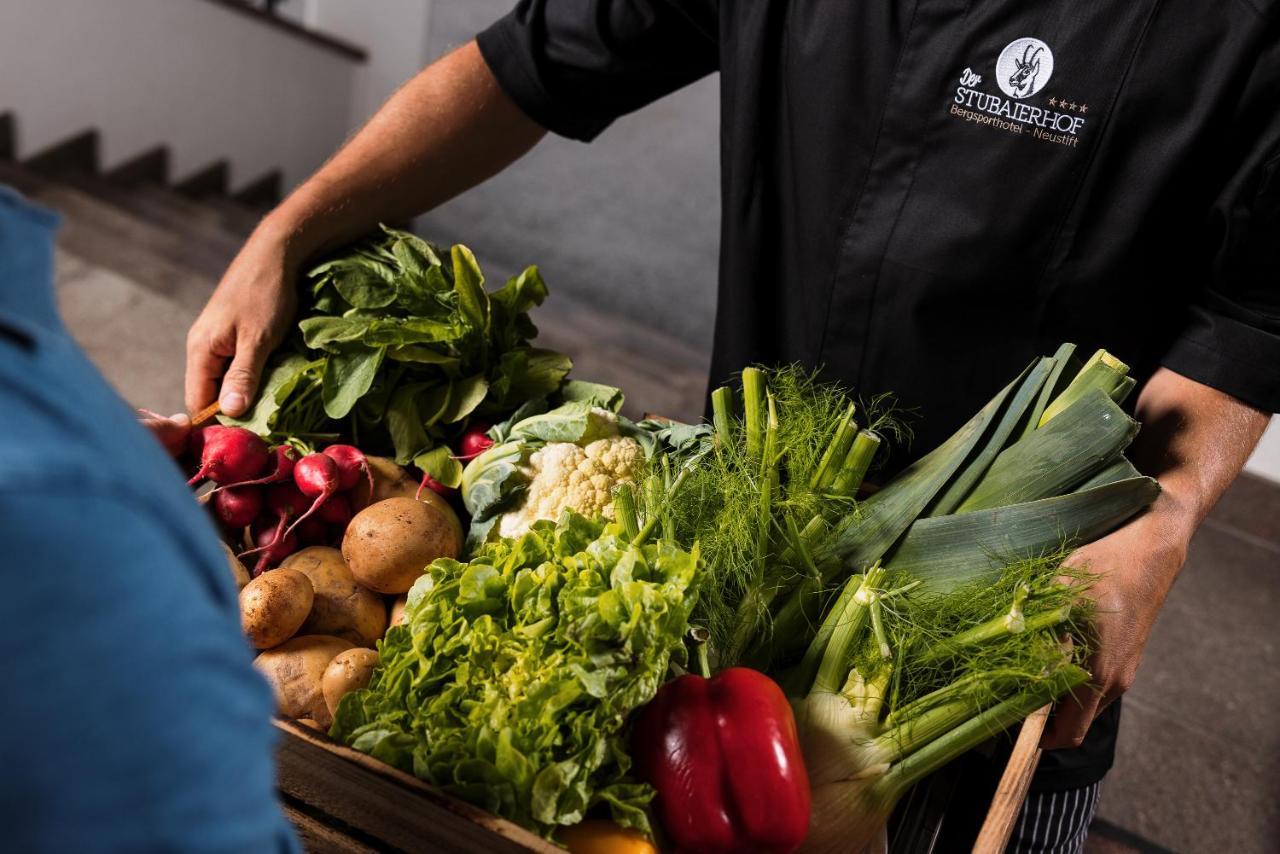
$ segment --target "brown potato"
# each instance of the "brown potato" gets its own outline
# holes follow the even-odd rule
[[[310,718],[326,729],[331,725],[332,720],[321,689],[321,681],[328,664],[340,653],[351,648],[353,644],[341,638],[324,635],[306,635],[296,637],[258,655],[253,664],[272,686],[280,713],[295,718]]]
[[[285,560],[280,566],[296,570],[308,577],[314,590],[314,603],[300,631],[309,634],[327,634],[343,638],[359,646],[371,647],[384,635],[387,625],[387,611],[385,603],[377,594],[357,584],[341,553],[336,548],[313,546],[301,550]]]
[[[407,594],[400,594],[394,601],[390,610],[390,616],[389,627],[399,625],[405,622],[405,611],[407,603]]]
[[[306,575],[293,569],[281,568],[262,574],[243,588],[239,595],[242,628],[252,645],[259,650],[276,646],[296,634],[312,611],[314,594],[311,582]]]
[[[464,538],[461,522],[453,508],[447,500],[428,488],[419,491],[419,482],[404,469],[389,458],[369,456],[367,460],[373,475],[373,489],[371,494],[368,478],[362,478],[350,492],[353,511],[358,512],[373,503],[394,497],[415,498],[436,508],[453,524],[458,542],[462,542]]]
[[[342,545],[342,553],[357,581],[364,586],[382,593],[397,594],[406,592],[431,562],[440,557],[457,558],[462,542],[452,528],[447,518],[432,506],[409,498],[399,497],[386,499],[370,505],[355,516],[347,528]]]
[[[331,716],[335,713],[339,702],[345,694],[366,687],[379,660],[377,652],[364,648],[355,648],[343,652],[334,657],[327,667],[322,677],[321,684],[322,693],[328,710]]]
[[[250,574],[244,565],[239,559],[234,551],[224,542],[219,539],[219,543],[225,554],[229,568],[236,584],[237,590],[243,590],[245,586],[249,584],[251,580]]]

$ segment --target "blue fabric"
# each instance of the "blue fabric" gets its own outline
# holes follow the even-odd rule
[[[0,564],[4,577],[0,608],[6,678],[0,710],[0,821],[6,850],[30,852],[291,851],[297,847],[274,794],[271,690],[251,666],[252,653],[239,631],[235,589],[212,527],[190,496],[176,467],[68,337],[56,315],[52,284],[52,239],[57,219],[0,186]]]

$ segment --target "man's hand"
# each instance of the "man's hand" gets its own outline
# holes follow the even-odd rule
[[[1088,594],[1095,602],[1093,652],[1089,666],[1094,684],[1061,701],[1041,743],[1047,750],[1078,746],[1097,713],[1125,692],[1132,684],[1157,615],[1184,562],[1191,536],[1246,462],[1268,424],[1268,415],[1233,397],[1161,367],[1144,385],[1135,410],[1143,428],[1131,449],[1134,465],[1160,482],[1163,491],[1150,508],[1121,529],[1073,553],[1066,563],[1087,568],[1097,579]]]
[[[188,332],[185,395],[188,411],[197,412],[217,398],[224,413],[233,416],[243,415],[253,402],[267,356],[283,340],[296,309],[294,285],[296,266],[288,257],[285,242],[274,236],[265,224],[250,239],[232,263],[212,297]]]
[[[1091,683],[1059,703],[1040,744],[1047,750],[1079,746],[1096,715],[1128,690],[1135,678],[1151,629],[1186,555],[1186,537],[1173,521],[1177,511],[1166,507],[1161,496],[1151,510],[1122,529],[1074,552],[1065,564],[1085,569],[1096,577],[1087,595],[1095,602],[1093,650],[1087,666],[1093,678]]]
[[[186,414],[180,413],[167,417],[145,409],[138,409],[142,425],[148,429],[165,448],[171,456],[176,457],[185,449],[188,437],[191,431],[191,421]]]

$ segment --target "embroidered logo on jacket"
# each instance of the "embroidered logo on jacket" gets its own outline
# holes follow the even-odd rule
[[[1054,71],[1054,56],[1048,45],[1037,37],[1021,37],[1008,44],[995,61],[994,81],[1002,94],[982,90],[983,77],[968,66],[961,74],[948,112],[964,121],[1070,148],[1078,146],[1079,134],[1085,125],[1089,104],[1059,97],[1037,98],[1049,83]]]
[[[1047,44],[1037,38],[1024,37],[1015,40],[1004,48],[996,63],[997,82],[1001,90],[1011,98],[1021,99],[1037,94],[1050,80],[1054,67],[1053,54]]]

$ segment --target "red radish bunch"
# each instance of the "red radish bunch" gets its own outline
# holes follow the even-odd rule
[[[241,428],[214,425],[192,432],[187,451],[200,460],[200,470],[190,482],[194,484],[207,479],[218,485],[208,496],[210,509],[222,524],[235,532],[249,528],[254,547],[240,556],[258,556],[252,574],[256,577],[305,545],[330,545],[339,542],[354,512],[349,491],[366,479],[372,492],[373,474],[364,454],[352,445],[332,445],[320,452],[301,456],[296,449],[284,444],[270,449],[259,436]]]

